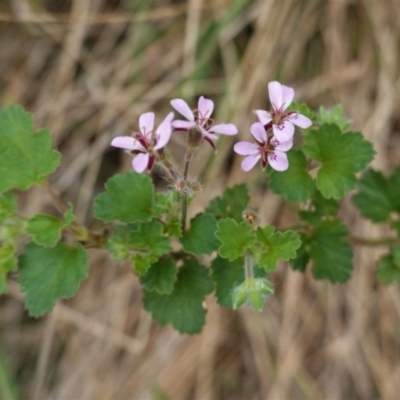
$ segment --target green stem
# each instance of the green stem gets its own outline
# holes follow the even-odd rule
[[[195,149],[189,148],[185,156],[185,162],[183,175],[183,179],[185,184],[185,188],[182,190],[181,195],[181,220],[182,232],[186,231],[185,230],[186,225],[187,209],[187,192],[185,191],[187,182],[187,178],[191,160]]]
[[[51,186],[48,181],[46,181],[43,186],[51,198],[55,206],[60,213],[63,214],[66,212],[66,208],[64,204],[60,198],[53,190]]]
[[[253,261],[251,253],[247,250],[245,254],[245,258],[244,259],[245,263],[244,265],[245,271],[245,275],[246,279],[252,279],[254,278],[253,267]]]

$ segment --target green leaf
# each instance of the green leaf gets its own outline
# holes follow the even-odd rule
[[[380,283],[385,284],[389,284],[394,283],[400,281],[400,266],[395,263],[394,259],[393,254],[387,254],[379,259],[378,264],[377,278]]]
[[[164,224],[164,233],[168,236],[179,238],[182,236],[182,229],[181,222],[180,218],[176,215],[169,215],[167,219]]]
[[[205,213],[213,214],[217,220],[224,218],[231,218],[239,222],[243,221],[242,215],[244,210],[245,211],[248,205],[250,198],[248,194],[247,186],[243,184],[240,185],[237,185],[231,188],[226,189],[222,196],[216,198],[211,201],[209,205],[205,211]]]
[[[321,124],[328,123],[333,123],[339,126],[340,130],[344,132],[351,126],[352,121],[346,118],[343,114],[343,110],[342,105],[337,105],[329,110],[321,106],[317,114],[317,123]]]
[[[26,227],[26,232],[32,236],[34,241],[39,245],[46,247],[54,247],[60,239],[62,230],[71,224],[75,219],[73,212],[73,208],[71,204],[69,204],[68,208],[64,214],[64,221],[60,220],[52,216],[44,214],[35,214],[32,218],[28,220]]]
[[[21,106],[14,105],[6,108],[0,111],[0,192],[4,192],[10,189],[16,188],[24,190],[35,184],[39,184],[43,183],[45,177],[56,170],[60,162],[60,154],[56,151],[52,150],[52,138],[50,133],[46,130],[34,131],[32,115],[24,111]]]
[[[126,223],[150,221],[155,215],[156,211],[154,199],[154,187],[150,177],[133,172],[128,172],[124,174],[117,174],[106,182],[106,192],[100,194],[96,197],[95,202],[94,215],[105,222],[117,220]]]
[[[151,263],[157,260],[157,258],[147,254],[133,254],[131,258],[131,260],[133,264],[133,268],[139,275],[143,275],[147,273],[151,266]]]
[[[199,264],[194,260],[185,260],[185,264],[178,272],[177,280],[171,293],[162,295],[154,291],[144,290],[144,295],[143,300],[144,306],[161,325],[165,325],[171,323],[179,332],[184,333],[192,334],[200,332],[205,322],[205,317],[206,311],[202,305],[206,295],[212,291],[213,287],[206,268]]]
[[[310,258],[309,252],[307,251],[307,247],[308,241],[305,235],[304,234],[300,234],[300,238],[302,242],[300,247],[297,250],[296,258],[293,258],[290,262],[292,269],[304,273],[305,271]]]
[[[252,232],[252,227],[243,221],[239,224],[233,219],[228,218],[219,221],[217,224],[217,230],[215,234],[222,244],[218,251],[219,255],[224,258],[228,258],[231,262],[244,254],[245,250],[251,246],[255,242],[255,237]]]
[[[170,239],[163,235],[163,227],[161,223],[153,219],[152,221],[145,223],[140,224],[137,231],[131,231],[129,238],[129,244],[134,248],[140,250],[145,250],[152,256],[157,258],[162,255],[169,253],[172,249],[170,243]]]
[[[315,185],[313,180],[307,171],[307,160],[303,153],[299,150],[292,150],[287,153],[289,163],[289,167],[286,171],[278,172],[271,168],[268,168],[269,184],[274,193],[284,196],[287,201],[305,201],[312,195]]]
[[[5,193],[0,193],[0,223],[4,222],[6,219],[10,218],[14,214],[17,209],[17,197],[13,194],[9,192]]]
[[[169,236],[173,236],[179,238],[182,236],[182,230],[180,218],[178,214],[180,210],[178,206],[180,207],[179,197],[178,193],[174,191],[175,192],[160,192],[156,193],[156,216],[163,216],[162,218],[164,222],[164,232]]]
[[[22,290],[26,295],[25,304],[31,316],[38,317],[51,310],[56,302],[60,298],[69,298],[75,295],[81,282],[88,276],[88,255],[81,245],[71,246],[61,243],[50,249],[42,247],[33,242],[29,242],[25,247],[23,253],[20,257],[19,264],[21,271],[19,281]]]
[[[217,250],[220,244],[215,234],[217,222],[214,216],[210,214],[199,214],[193,219],[192,219],[190,228],[181,239],[184,251],[192,254],[196,256],[199,256],[204,254],[211,255],[212,252]]]
[[[343,197],[346,193],[354,188],[356,183],[356,179],[355,174],[365,168],[369,162],[373,160],[375,152],[371,143],[365,140],[360,132],[350,132],[342,133],[337,125],[331,124],[324,124],[318,129],[313,129],[305,138],[305,143],[302,150],[309,156],[322,164],[317,174],[316,185],[324,197],[338,199]]]
[[[315,113],[304,103],[292,102],[286,111],[296,111],[301,114],[307,117],[314,123],[316,119]]]
[[[177,279],[178,269],[174,260],[170,257],[163,259],[152,265],[145,275],[140,277],[140,282],[144,285],[146,290],[150,291],[154,291],[160,294],[170,294],[172,291],[175,283]]]
[[[239,286],[245,279],[244,267],[243,266],[244,262],[242,258],[240,258],[232,262],[219,256],[213,260],[211,264],[211,268],[212,272],[211,277],[216,287],[215,292],[218,304],[223,307],[233,307],[232,296],[234,289]]]
[[[302,220],[306,221],[312,225],[319,225],[322,220],[331,219],[336,216],[339,210],[340,206],[337,200],[324,198],[321,193],[316,189],[311,198],[311,202],[306,205],[308,209],[299,210],[299,216]]]
[[[400,212],[400,167],[389,178],[385,178],[381,173],[370,169],[365,172],[358,184],[358,193],[354,195],[352,199],[354,204],[360,211],[363,216],[375,222],[383,222],[388,220],[391,213],[395,211]]]
[[[333,221],[324,221],[313,230],[311,239],[309,244],[310,248],[310,254],[313,264],[313,274],[316,279],[327,279],[333,282],[344,282],[351,276],[352,268],[352,260],[353,254],[351,246],[346,240],[346,236],[348,231],[345,225],[339,220]]]
[[[129,224],[127,225],[120,225],[115,227],[110,236],[107,242],[106,248],[110,253],[115,260],[127,260],[129,257],[131,252],[130,239],[130,235],[132,231],[137,231],[139,225],[135,224]]]
[[[289,260],[296,257],[296,250],[301,246],[301,240],[298,234],[292,231],[279,232],[275,232],[275,227],[268,225],[263,228],[258,228],[256,233],[257,239],[255,249],[256,261],[259,266],[264,268],[268,272],[276,269],[277,260]],[[261,249],[257,247],[261,245]]]
[[[175,191],[167,191],[163,192],[157,192],[156,195],[156,203],[157,215],[168,214],[171,210],[173,208],[179,203],[179,196],[177,192]]]
[[[17,269],[17,260],[15,256],[16,248],[13,243],[3,243],[0,247],[0,294],[7,292],[7,272],[13,271]]]

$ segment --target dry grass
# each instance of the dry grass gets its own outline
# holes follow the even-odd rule
[[[60,170],[51,177],[55,189],[66,200],[74,201],[79,220],[91,223],[91,202],[109,176],[130,169],[128,157],[109,147],[110,139],[135,127],[138,114],[150,109],[166,113],[169,99],[182,94],[189,100],[201,94],[217,99],[219,119],[237,123],[244,138],[253,119],[252,108],[266,106],[266,83],[276,78],[297,88],[297,99],[313,106],[343,104],[356,129],[361,129],[378,151],[373,167],[389,172],[400,159],[399,69],[400,0],[191,0],[178,2],[170,0],[139,1],[97,0],[46,1],[10,0],[10,5],[0,2],[0,106],[18,102],[34,113],[37,127],[49,127],[64,158]],[[40,320],[27,318],[16,283],[12,283],[8,294],[0,299],[1,348],[22,398],[39,400],[142,399],[397,399],[400,395],[400,294],[398,286],[378,287],[374,276],[375,262],[382,249],[356,248],[353,277],[347,284],[334,286],[291,271],[284,263],[272,278],[277,291],[261,314],[245,308],[237,312],[219,309],[213,297],[208,298],[207,325],[200,336],[180,336],[169,327],[159,328],[141,308],[141,290],[128,265],[113,262],[102,251],[91,252],[91,274],[73,300],[58,304],[53,312]],[[191,211],[192,216],[225,186],[247,180],[253,193],[254,205],[260,207],[263,222],[289,224],[294,211],[283,207],[280,199],[263,189],[261,173],[244,174],[239,167],[239,159],[232,159],[232,141],[223,139],[215,159],[205,147],[191,170],[197,170],[206,188],[194,202]],[[363,222],[346,199],[340,211],[356,236],[379,236],[384,229]],[[22,200],[23,212],[29,215],[37,209],[51,211],[50,200],[40,190],[30,190]],[[177,155],[184,144],[176,138]]]

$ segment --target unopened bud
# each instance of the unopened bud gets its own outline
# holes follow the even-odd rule
[[[243,213],[243,218],[248,224],[253,225],[256,223],[257,219],[257,213],[253,211],[249,210],[245,210]]]

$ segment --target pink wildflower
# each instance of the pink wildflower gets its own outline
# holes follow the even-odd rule
[[[177,130],[188,131],[195,127],[197,127],[201,134],[202,138],[208,142],[215,151],[214,139],[215,141],[219,138],[214,134],[234,135],[238,133],[236,126],[230,123],[226,124],[215,124],[214,120],[211,117],[214,107],[213,101],[200,96],[198,103],[198,109],[192,111],[186,102],[181,99],[175,99],[171,100],[172,107],[187,119],[187,121],[181,120],[176,120],[172,122],[172,127]]]
[[[268,84],[269,95],[272,107],[272,111],[268,112],[263,110],[255,110],[256,115],[267,131],[272,127],[274,135],[281,142],[286,141],[292,138],[294,134],[294,124],[304,129],[310,127],[312,124],[311,120],[305,116],[294,111],[285,112],[285,111],[292,101],[294,96],[294,91],[292,88],[282,85],[278,81],[273,81]]]
[[[139,116],[139,133],[134,132],[131,136],[119,136],[114,138],[111,143],[112,146],[128,150],[135,155],[132,161],[133,168],[136,172],[141,173],[145,171],[146,169],[151,170],[155,162],[158,155],[162,153],[162,148],[166,146],[171,136],[172,129],[171,124],[174,114],[173,112],[169,113],[162,123],[158,127],[154,133],[154,124],[155,116],[153,112],[147,112]]]
[[[265,169],[268,163],[269,163],[272,168],[278,171],[285,171],[288,167],[288,160],[285,152],[289,150],[293,145],[292,138],[283,142],[272,136],[268,137],[262,123],[258,122],[252,124],[250,131],[256,143],[246,142],[239,142],[234,145],[234,151],[239,154],[247,156],[243,160],[241,165],[243,170],[247,172],[253,168],[257,162],[261,159],[263,169]]]

